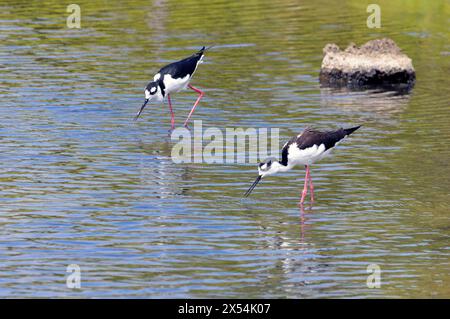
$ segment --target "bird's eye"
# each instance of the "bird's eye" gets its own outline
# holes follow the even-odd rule
[[[150,93],[153,94],[156,92],[156,87],[152,87],[150,90]]]

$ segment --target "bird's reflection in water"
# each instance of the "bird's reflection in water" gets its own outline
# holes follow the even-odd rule
[[[138,151],[141,157],[139,164],[139,168],[140,184],[145,188],[148,193],[159,199],[172,198],[173,196],[186,195],[187,189],[182,186],[184,181],[192,180],[191,171],[190,166],[178,165],[172,161],[171,154],[171,143],[169,139],[162,139],[157,141],[147,142],[140,141],[138,145]]]
[[[300,203],[297,205],[299,206],[300,216],[300,242],[301,246],[304,246],[305,242],[305,227],[306,213],[312,213],[312,210],[313,204],[308,205],[307,209],[305,212],[304,204]]]

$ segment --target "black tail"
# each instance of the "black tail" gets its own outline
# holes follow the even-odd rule
[[[203,54],[204,56],[204,54],[207,49],[206,49],[204,45],[200,50],[192,55],[192,57],[198,57],[198,58],[202,56]]]
[[[349,135],[353,133],[355,131],[361,127],[361,125],[358,126],[350,128],[344,129],[345,135]]]
[[[214,47],[216,45],[212,45],[208,47],[203,46],[203,47],[196,53],[200,55],[205,53],[207,51]]]

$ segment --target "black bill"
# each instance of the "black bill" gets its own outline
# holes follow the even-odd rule
[[[146,99],[144,103],[137,114],[134,119],[136,121],[142,112],[149,100],[150,99]]]
[[[251,186],[246,192],[244,195],[244,197],[248,197],[253,190],[259,182],[261,180],[262,176],[263,175],[259,175]]]

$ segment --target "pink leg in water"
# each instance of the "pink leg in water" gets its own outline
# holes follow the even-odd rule
[[[308,165],[307,168],[309,177],[310,191],[311,198],[311,202],[314,202],[314,186],[312,181],[312,177],[310,173],[310,169]]]
[[[187,124],[197,105],[202,97],[203,97],[204,93],[204,92],[199,89],[196,88],[189,84],[188,87],[198,93],[199,93],[199,95],[190,112],[184,124],[184,126],[187,126]]]
[[[305,197],[306,197],[307,193],[309,177],[309,170],[307,165],[306,167],[306,172],[305,177],[304,186],[301,197],[300,204],[301,205],[303,205]]]
[[[168,102],[171,114],[171,130],[175,129],[174,128],[174,123],[175,123],[174,119],[174,115],[171,102],[170,95],[169,93],[168,96]]]

